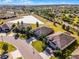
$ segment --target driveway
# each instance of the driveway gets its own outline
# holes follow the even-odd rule
[[[29,44],[24,40],[19,39],[15,40],[14,37],[10,36],[8,37],[3,37],[3,40],[8,42],[12,44],[17,47],[17,50],[18,48],[24,58],[25,59],[43,59],[35,49]]]

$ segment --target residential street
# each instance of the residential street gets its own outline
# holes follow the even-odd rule
[[[8,37],[3,37],[3,40],[8,42],[12,44],[16,47],[17,47],[17,50],[18,48],[24,58],[25,59],[43,59],[35,49],[30,45],[28,45],[26,41],[19,39],[15,40],[14,37],[10,36]],[[0,38],[1,38],[1,37],[0,36]]]

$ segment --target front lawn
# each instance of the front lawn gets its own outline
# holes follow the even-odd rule
[[[56,57],[52,56],[48,59],[59,59]]]
[[[8,52],[11,52],[16,50],[16,48],[11,44],[4,42],[0,42],[0,50],[3,51],[2,48],[5,43],[8,45]]]
[[[22,57],[18,57],[17,59],[24,59]]]
[[[32,41],[32,46],[39,52],[45,51],[44,50],[46,46],[45,43],[44,43],[41,41],[34,41],[33,43]]]

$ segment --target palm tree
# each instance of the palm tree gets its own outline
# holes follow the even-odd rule
[[[62,28],[65,29],[65,24],[64,25],[63,23]]]
[[[10,29],[13,29],[16,25],[14,24],[16,23],[12,24],[12,28]]]
[[[24,24],[22,20],[21,23],[22,26]]]
[[[39,27],[39,22],[36,22],[36,27]]]

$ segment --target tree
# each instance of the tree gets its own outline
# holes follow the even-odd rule
[[[4,43],[2,47],[2,48],[6,53],[8,49],[8,44],[6,43]]]
[[[25,27],[21,27],[20,32],[21,34],[25,34],[26,30],[25,32]]]
[[[44,40],[46,36],[42,34],[43,35],[40,35],[38,39],[42,41],[46,41]]]
[[[30,38],[32,33],[31,31],[32,27],[30,25],[28,28],[27,26],[26,32],[27,38]]]
[[[22,20],[21,22],[21,26],[23,27],[23,23],[24,24]]]
[[[19,35],[17,32],[15,35],[15,39],[18,39]]]
[[[39,22],[36,22],[36,27],[39,27]]]
[[[65,24],[64,25],[63,23],[62,28],[65,29]]]
[[[15,27],[13,30],[13,32],[17,32],[16,33],[20,32],[20,31],[18,27]]]
[[[18,27],[20,24],[18,20],[17,25]]]
[[[56,28],[58,23],[56,22],[52,23],[54,24],[55,27],[56,25]]]
[[[77,31],[77,35],[79,36],[79,31]]]
[[[62,55],[62,51],[60,50],[55,50],[54,52],[55,56],[61,56]]]
[[[16,23],[12,24],[12,30],[16,25],[14,24]]]
[[[70,30],[70,26],[67,26],[66,29],[68,32]]]

